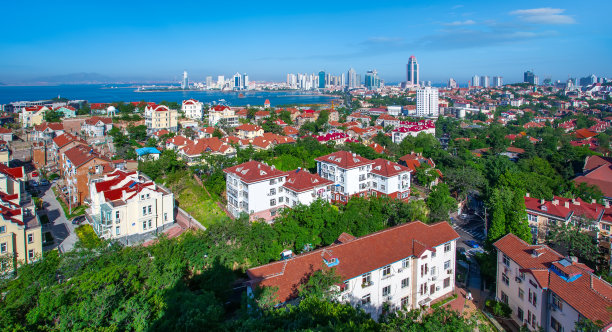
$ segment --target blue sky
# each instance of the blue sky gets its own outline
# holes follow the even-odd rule
[[[506,82],[519,81],[524,70],[532,69],[541,77],[566,80],[568,75],[579,77],[594,73],[599,76],[612,76],[612,32],[608,22],[612,1],[542,1],[348,1],[269,2],[214,1],[181,2],[177,1],[65,1],[5,1],[1,6],[4,17],[0,21],[0,82],[17,82],[39,77],[84,72],[91,72],[124,79],[179,79],[183,70],[187,70],[193,80],[203,80],[208,75],[231,75],[237,71],[249,73],[251,80],[284,81],[287,73],[328,71],[336,75],[353,67],[361,74],[376,68],[386,82],[404,81],[407,58],[414,54],[421,65],[421,79],[442,82],[451,77],[465,84],[472,75],[503,75]]]

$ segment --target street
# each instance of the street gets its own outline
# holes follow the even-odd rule
[[[46,186],[39,186],[38,190],[45,192],[42,197],[43,201],[43,209],[38,211],[39,215],[47,215],[49,219],[49,223],[43,226],[43,234],[50,231],[54,239],[53,244],[42,248],[46,251],[58,248],[62,252],[71,251],[78,239],[75,232],[75,226],[67,219],[61,206],[57,200],[51,188],[54,184]]]

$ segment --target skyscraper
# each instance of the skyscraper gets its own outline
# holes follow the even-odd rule
[[[422,117],[437,117],[439,114],[438,91],[436,88],[430,87],[425,87],[417,89],[417,96],[416,115]]]
[[[471,86],[479,87],[480,85],[481,87],[480,82],[480,76],[476,75],[475,75],[472,77]]]
[[[365,87],[370,90],[372,90],[377,89],[381,87],[381,82],[376,70],[371,70],[367,72],[365,76]]]
[[[483,88],[488,88],[490,84],[489,81],[489,76],[481,76],[480,81],[480,86],[485,87]]]
[[[418,86],[419,84],[419,66],[417,62],[415,55],[411,55],[408,61],[407,68],[407,83],[406,81],[407,86]]]
[[[219,89],[223,89],[225,84],[225,80],[223,75],[219,75],[217,81],[217,88]]]
[[[206,88],[209,89],[213,88],[213,80],[212,76],[207,76],[206,79]]]
[[[593,73],[592,75],[586,77],[580,78],[579,83],[580,81],[580,86],[586,87],[587,86],[594,84],[598,82],[597,75],[596,77]]]
[[[233,84],[232,88],[235,90],[241,90],[243,87],[243,76],[239,73],[237,72],[233,77]]]
[[[539,78],[531,71],[526,71],[524,74],[524,83],[528,83],[534,85],[538,85],[539,81]]]
[[[326,86],[326,75],[324,71],[320,71],[318,75],[318,88],[320,89],[324,89]]]
[[[249,78],[247,74],[245,72],[242,76],[243,89],[246,90],[248,90],[249,86]]]
[[[347,74],[347,85],[349,89],[359,87],[359,82],[358,80],[356,71],[352,68],[350,68]]]
[[[457,88],[457,84],[455,80],[453,78],[449,78],[448,84],[447,87],[452,89]]]
[[[183,78],[181,84],[181,89],[183,89],[184,90],[189,88],[189,86],[188,75],[186,71],[184,71]]]
[[[495,87],[499,87],[503,86],[503,77],[499,76],[494,76],[493,79],[493,86]]]

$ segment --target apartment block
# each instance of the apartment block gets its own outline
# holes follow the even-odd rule
[[[19,265],[33,262],[42,257],[42,228],[30,195],[25,191],[25,172],[23,167],[10,168],[0,163],[0,274],[11,271]]]
[[[91,199],[91,205],[87,212],[87,216],[98,236],[105,239],[113,239],[141,235],[163,229],[174,223],[174,194],[166,189],[161,187],[145,176],[137,172],[130,172],[117,169],[103,177],[90,181],[89,186],[89,195]]]
[[[177,110],[170,109],[164,105],[155,105],[151,106],[147,105],[144,112],[145,123],[148,133],[156,132],[161,129],[166,129],[175,133],[178,129],[178,114]]]
[[[332,189],[332,201],[346,203],[351,196],[364,196],[368,195],[371,183],[370,180],[371,175],[370,172],[374,162],[358,155],[347,151],[339,151],[328,155],[316,158],[317,164],[317,173],[322,177],[334,182]]]
[[[410,199],[410,169],[397,163],[380,158],[374,160],[374,163],[370,172],[371,174],[371,183],[370,196],[386,196],[397,199],[406,200],[406,201]]]
[[[524,326],[532,331],[574,331],[576,322],[582,317],[603,324],[602,331],[612,331],[612,317],[608,309],[612,306],[612,286],[593,274],[593,270],[573,257],[565,257],[545,245],[530,245],[512,234],[508,234],[493,244],[497,250],[496,299],[505,303],[512,309],[512,319],[520,326]]]
[[[283,252],[282,260],[247,270],[249,279],[247,294],[251,295],[254,287],[277,287],[276,298],[282,305],[298,300],[295,292],[313,271],[334,269],[342,282],[335,286],[339,291],[338,300],[363,309],[376,320],[386,307],[390,312],[402,308],[409,310],[430,305],[455,293],[455,254],[456,242],[459,237],[449,224],[445,222],[429,225],[416,221],[397,226],[358,238],[343,232],[332,245],[295,256],[289,251]]]
[[[77,145],[72,148],[64,152],[62,157],[63,163],[61,166],[62,170],[63,180],[61,184],[63,192],[67,198],[69,204],[80,205],[89,197],[89,181],[90,177],[103,174],[105,170],[110,170],[110,160],[96,152],[91,147],[83,145]]]
[[[51,110],[45,106],[32,106],[24,107],[19,114],[19,120],[21,124],[22,128],[29,128],[41,124],[44,120],[45,113]]]
[[[235,127],[239,125],[239,118],[231,108],[226,106],[217,105],[209,109],[208,114],[208,124],[211,126],[215,126],[218,124],[222,125],[226,125],[230,127]]]
[[[87,136],[94,137],[104,137],[113,127],[112,119],[107,117],[102,117],[94,116],[87,119],[82,123],[81,127],[81,131],[85,133]]]
[[[188,99],[190,100],[183,100],[181,109],[187,118],[200,121],[202,120],[204,116],[203,107],[203,103],[193,99]]]

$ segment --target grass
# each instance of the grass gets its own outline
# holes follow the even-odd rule
[[[186,211],[203,225],[208,228],[211,225],[221,221],[227,217],[226,213],[223,211],[205,190],[205,189],[196,182],[191,175],[187,175],[180,177],[173,177],[167,180],[165,184],[174,194],[179,206]]]
[[[78,216],[85,214],[85,209],[86,211],[87,206],[83,205],[78,206],[72,209],[72,214],[69,213],[69,208],[63,200],[59,197],[57,189],[54,186],[52,189],[55,195],[57,200],[61,206],[67,219],[71,219]]]
[[[457,298],[457,294],[453,294],[453,295],[439,302],[432,304],[431,307],[433,309],[440,307]]]
[[[85,224],[87,225],[82,225],[76,228],[75,231],[78,237],[80,242],[85,248],[92,249],[99,247],[104,243],[96,234],[91,225]]]

